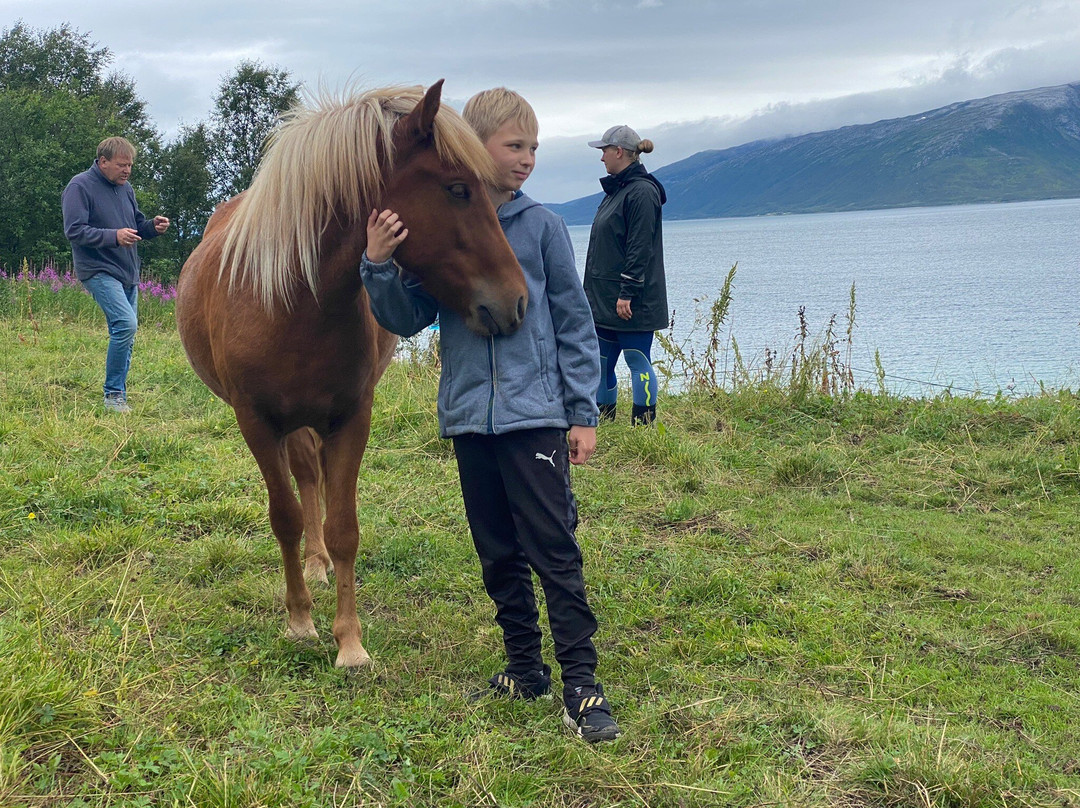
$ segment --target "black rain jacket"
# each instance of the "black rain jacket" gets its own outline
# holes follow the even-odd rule
[[[596,212],[590,235],[583,283],[596,325],[618,331],[654,331],[668,328],[669,320],[663,250],[661,206],[668,200],[662,184],[639,163],[635,162],[618,174],[601,178],[600,182],[606,194]],[[618,298],[631,300],[631,320],[622,320],[615,311]]]

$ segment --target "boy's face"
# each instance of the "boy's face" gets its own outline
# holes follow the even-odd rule
[[[529,176],[535,165],[535,155],[538,145],[535,133],[524,132],[515,121],[507,121],[487,139],[484,145],[494,160],[498,170],[499,190],[518,191]]]

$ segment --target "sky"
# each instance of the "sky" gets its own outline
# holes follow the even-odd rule
[[[657,147],[644,161],[650,171],[704,150],[898,117],[993,94],[1080,81],[1080,0],[497,0],[236,0],[91,4],[83,0],[0,0],[0,29],[19,22],[44,30],[66,22],[114,54],[113,68],[130,76],[156,124],[169,139],[184,125],[207,119],[220,81],[244,59],[284,69],[311,90],[430,83],[445,78],[444,99],[458,107],[474,92],[498,85],[517,90],[533,104],[541,124],[538,163],[524,190],[542,202],[562,202],[599,191],[600,153],[585,144],[614,124],[628,124]]]

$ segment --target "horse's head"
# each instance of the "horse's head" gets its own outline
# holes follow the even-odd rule
[[[513,333],[520,325],[527,305],[527,289],[524,275],[502,231],[477,166],[469,167],[468,159],[450,160],[441,157],[436,144],[435,114],[439,113],[442,80],[429,89],[415,109],[398,121],[393,130],[394,167],[386,185],[381,207],[397,211],[410,233],[394,254],[399,263],[422,280],[423,286],[443,304],[458,312],[473,331],[484,336]],[[442,115],[457,115],[451,110],[444,110]]]

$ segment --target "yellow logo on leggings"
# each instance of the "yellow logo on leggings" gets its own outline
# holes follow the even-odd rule
[[[644,383],[645,399],[645,406],[651,406],[653,402],[653,397],[649,387],[650,375],[646,373],[639,374],[639,379]]]

